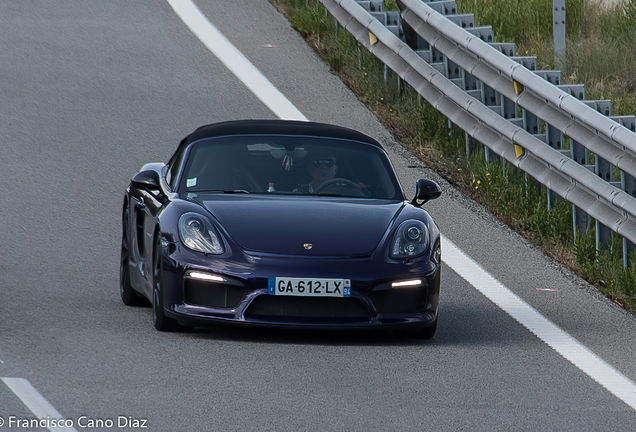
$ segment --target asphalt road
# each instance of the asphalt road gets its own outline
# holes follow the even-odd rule
[[[182,334],[161,334],[152,329],[150,308],[126,308],[119,299],[118,280],[121,200],[130,177],[146,162],[165,161],[183,136],[202,124],[239,118],[275,118],[274,114],[225,68],[188,29],[165,0],[36,0],[20,1],[0,0],[0,238],[0,377],[25,378],[63,417],[73,420],[76,430],[141,430],[133,427],[118,427],[118,417],[147,420],[147,431],[411,430],[472,431],[546,430],[634,431],[636,412],[527,330],[447,266],[443,268],[440,327],[430,343],[398,338],[391,332],[375,334],[266,331],[221,328]],[[389,151],[407,193],[412,196],[416,179],[429,176],[441,182],[446,194],[427,206],[445,236],[522,299],[632,381],[636,380],[636,319],[596,292],[431,173],[409,155],[316,56],[282,16],[265,0],[196,0],[203,13],[308,119],[353,127],[377,138]],[[46,429],[10,426],[7,420],[36,418],[23,401],[0,381],[0,431]],[[114,420],[114,427],[83,428],[90,419]]]

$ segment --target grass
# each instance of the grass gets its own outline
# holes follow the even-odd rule
[[[529,52],[531,47],[540,48],[546,40],[552,40],[552,0],[457,0],[458,7],[461,13],[474,13],[477,25],[493,27],[498,42],[516,42],[520,48],[526,48]],[[573,34],[580,26],[584,9],[584,0],[566,0],[566,34]]]
[[[468,158],[464,132],[456,128],[448,129],[448,120],[428,103],[420,101],[415,91],[407,85],[398,90],[397,77],[391,75],[385,83],[383,63],[358,45],[357,41],[343,29],[337,31],[332,17],[326,16],[324,8],[317,0],[270,0],[289,20],[342,79],[411,152],[457,187],[465,191],[501,220],[541,247],[548,253],[599,287],[602,292],[628,309],[636,310],[636,257],[632,257],[630,266],[626,269],[622,266],[622,240],[617,237],[614,244],[596,253],[594,231],[580,234],[573,240],[571,204],[559,199],[549,211],[546,189],[508,164],[502,165],[497,159],[486,163],[483,146],[476,146]],[[582,0],[567,0],[567,29],[569,36],[567,54],[567,73],[586,84],[588,98],[611,98],[614,102],[614,114],[636,113],[635,82],[636,78],[635,53],[619,55],[629,40],[636,41],[636,0],[629,0],[621,6],[601,13]],[[543,69],[552,67],[551,0],[457,0],[462,13],[478,12],[478,24],[492,24],[498,41],[516,41],[519,54],[537,55]],[[394,0],[385,0],[386,9],[398,10]],[[628,73],[614,70],[614,64],[627,69]],[[604,59],[601,66],[594,56]]]
[[[568,40],[569,47],[566,58],[566,76],[573,81],[585,83],[589,99],[609,99],[613,101],[613,115],[632,115],[636,113],[636,53],[634,49],[634,41],[636,41],[636,0],[630,0],[600,14],[588,3],[584,9],[583,22],[577,33],[572,33]]]
[[[626,269],[623,265],[622,238],[615,234],[613,244],[602,247],[597,253],[595,243],[595,231],[594,226],[589,234],[578,234],[574,247],[576,255],[579,273],[582,277],[598,287],[603,294],[627,309],[633,310],[636,303],[636,256],[630,254],[629,265]]]

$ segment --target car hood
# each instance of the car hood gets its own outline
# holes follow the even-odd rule
[[[236,242],[246,250],[276,254],[314,256],[349,256],[369,254],[375,250],[391,222],[403,206],[403,202],[377,200],[295,196],[229,196],[221,195],[212,200],[200,200],[206,209],[211,212]]]

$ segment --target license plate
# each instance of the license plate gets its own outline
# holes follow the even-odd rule
[[[351,281],[347,279],[302,278],[269,277],[269,295],[307,296],[320,297],[351,297]]]

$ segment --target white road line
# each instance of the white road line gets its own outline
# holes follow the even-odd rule
[[[489,299],[582,371],[636,411],[636,384],[600,358],[566,332],[546,318],[502,284],[445,237],[442,236],[443,261],[459,275]],[[252,84],[258,80],[266,81],[268,86],[272,85],[207,19],[190,0],[167,0],[184,22],[222,62],[280,118],[287,119],[308,120],[289,101],[287,106],[280,101],[285,98],[277,89],[264,93]],[[285,106],[294,110],[278,109]],[[268,94],[274,95],[270,101]]]
[[[281,119],[307,121],[306,117],[275,87],[271,83],[220,31],[213,26],[192,1],[188,0],[167,0],[177,14],[190,29],[219,60],[245,84],[250,91],[254,94]]]
[[[29,409],[38,419],[51,419],[60,420],[65,418],[31,385],[28,380],[21,378],[2,378],[2,380],[13,392]],[[60,427],[56,426],[46,428],[53,432],[78,432],[72,427]]]
[[[502,284],[448,239],[442,235],[443,261],[459,275],[513,318],[524,326],[566,359],[636,411],[636,384],[604,361],[562,329],[550,321]]]

